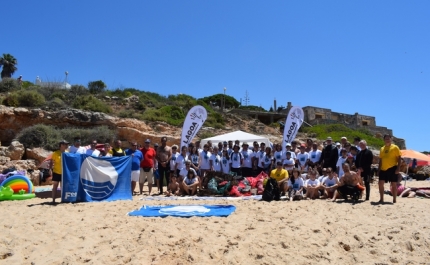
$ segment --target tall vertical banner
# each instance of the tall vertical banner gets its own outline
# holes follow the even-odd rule
[[[302,124],[304,119],[304,113],[302,109],[302,108],[293,106],[290,110],[287,117],[285,124],[283,138],[282,149],[285,153],[286,149],[286,144],[292,142],[296,136],[298,131]]]
[[[200,129],[207,118],[207,112],[205,108],[203,106],[197,105],[190,109],[185,119],[182,131],[181,142],[181,150],[183,146],[188,146],[188,145],[193,139],[197,133]]]

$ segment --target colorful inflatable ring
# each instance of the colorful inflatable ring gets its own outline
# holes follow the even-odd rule
[[[31,194],[33,191],[33,185],[31,181],[25,176],[21,175],[14,175],[4,180],[0,185],[0,186],[7,187],[11,187],[14,193],[18,194],[21,190],[23,190],[27,193]]]

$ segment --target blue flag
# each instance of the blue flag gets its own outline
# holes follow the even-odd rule
[[[224,217],[228,216],[235,211],[236,207],[233,205],[161,205],[159,206],[144,206],[137,210],[128,213],[129,216],[155,217],[165,217],[169,216],[178,217],[191,217],[195,216],[204,217],[216,216],[220,217]]]
[[[84,154],[73,154],[64,152],[62,156],[62,164],[63,168],[62,181],[62,191],[61,202],[80,202],[103,201],[128,200],[132,200],[131,187],[131,172],[132,156],[116,157],[94,157]]]

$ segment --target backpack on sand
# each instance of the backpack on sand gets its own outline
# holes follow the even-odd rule
[[[273,200],[278,201],[280,200],[280,192],[278,184],[276,180],[272,178],[269,178],[264,189],[262,196],[262,200],[269,202]]]

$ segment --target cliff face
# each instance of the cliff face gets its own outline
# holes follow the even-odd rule
[[[101,113],[84,111],[75,109],[67,109],[55,111],[48,111],[40,109],[14,108],[0,105],[0,142],[4,145],[9,145],[19,132],[24,128],[38,124],[54,125],[60,128],[69,127],[91,127],[105,125],[118,131],[118,135],[120,139],[134,140],[142,144],[148,138],[155,142],[159,142],[159,138],[166,134],[169,138],[170,142],[180,142],[180,131],[177,127],[171,126],[165,123],[153,123],[149,124],[145,122],[132,119],[124,119],[111,116]]]

